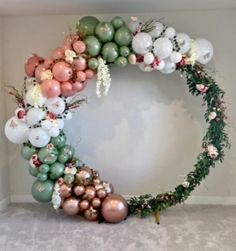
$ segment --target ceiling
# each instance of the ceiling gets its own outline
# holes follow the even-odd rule
[[[228,9],[236,9],[236,0],[0,0],[0,16],[25,15],[49,15],[70,14],[107,13],[139,13],[163,11],[197,10],[205,10]]]

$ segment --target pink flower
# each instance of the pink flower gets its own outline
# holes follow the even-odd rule
[[[206,93],[209,88],[209,87],[206,86],[202,84],[197,84],[196,87],[196,89],[202,93]]]

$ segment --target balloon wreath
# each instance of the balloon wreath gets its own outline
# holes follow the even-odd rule
[[[52,202],[54,209],[62,208],[67,214],[72,215],[83,214],[88,221],[99,220],[113,223],[120,222],[128,216],[138,214],[143,217],[183,202],[209,173],[211,167],[215,167],[216,161],[223,161],[225,148],[229,146],[228,136],[225,130],[226,123],[224,93],[204,68],[213,56],[213,46],[208,40],[199,38],[194,40],[184,33],[176,33],[175,29],[156,19],[152,19],[144,22],[135,17],[131,17],[131,22],[127,25],[122,18],[117,16],[108,22],[100,22],[96,17],[86,16],[79,20],[76,30],[76,34],[71,34],[66,37],[63,45],[53,50],[49,58],[45,59],[35,54],[26,61],[25,68],[26,76],[23,90],[19,91],[12,86],[9,93],[13,96],[18,105],[14,116],[7,121],[5,128],[5,133],[8,139],[16,144],[23,144],[21,154],[29,163],[29,173],[37,178],[32,186],[32,195],[39,202]],[[74,156],[74,148],[66,142],[66,136],[63,131],[64,121],[72,118],[72,113],[87,99],[78,94],[84,89],[91,78],[97,77],[96,92],[98,97],[107,95],[111,82],[109,70],[110,65],[124,67],[128,64],[137,65],[141,70],[148,72],[157,70],[164,74],[169,74],[175,71],[186,77],[188,87],[191,94],[196,96],[200,95],[206,105],[205,119],[209,126],[202,142],[202,152],[198,155],[194,170],[187,174],[182,183],[172,191],[159,194],[154,197],[148,194],[132,198],[127,202],[122,196],[115,194],[112,184],[106,181],[102,181],[97,171],[88,167],[78,158]]]

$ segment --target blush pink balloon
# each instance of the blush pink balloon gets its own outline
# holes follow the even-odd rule
[[[44,62],[44,59],[43,58],[38,56],[37,54],[33,54],[33,56],[28,59],[27,60],[24,67],[25,71],[25,73],[26,73],[28,77],[34,77],[36,67],[40,64]]]
[[[48,98],[56,97],[60,95],[61,92],[60,83],[54,79],[50,79],[52,80],[46,80],[42,82],[41,86],[44,97],[45,95]]]
[[[66,36],[64,40],[64,44],[69,45],[70,45],[75,41],[79,39],[79,36],[77,35],[71,34],[67,36]]]
[[[86,69],[86,59],[82,57],[78,57],[80,58],[74,60],[73,62],[74,68],[75,66],[76,71],[82,71]]]
[[[71,96],[75,94],[75,92],[72,87],[72,84],[69,82],[63,82],[61,85],[61,92],[63,96],[67,96],[65,97]]]
[[[73,43],[73,50],[74,48],[75,52],[80,53],[84,53],[86,49],[86,46],[84,42],[82,41],[77,41]]]
[[[86,80],[86,76],[85,72],[81,71],[78,71],[77,74],[77,80],[80,82],[84,82]]]
[[[72,74],[72,70],[70,66],[65,62],[60,62],[56,63],[53,67],[53,75],[57,81],[63,82],[67,81],[71,78]]]
[[[87,83],[87,82],[82,83],[80,82],[76,82],[72,84],[72,87],[74,91],[79,92],[81,91],[86,87]]]
[[[60,48],[55,48],[53,51],[51,56],[53,60],[64,59],[65,57],[64,49],[59,47]]]
[[[53,60],[49,59],[46,59],[44,62],[45,69],[46,67],[47,69],[51,67],[53,63]]]
[[[86,77],[87,79],[91,79],[95,76],[95,72],[93,70],[89,69],[85,71]]]
[[[40,82],[41,80],[41,76],[42,72],[46,71],[44,70],[48,70],[47,69],[44,64],[40,64],[39,67],[38,65],[35,71],[35,75],[36,79]]]

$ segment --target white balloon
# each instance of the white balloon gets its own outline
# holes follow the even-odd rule
[[[136,34],[133,39],[132,42],[132,47],[135,52],[139,54],[143,55],[147,53],[151,50],[153,42],[152,41],[152,37],[147,33],[141,32],[137,34]]]
[[[159,38],[154,42],[154,47],[153,51],[156,57],[157,55],[158,59],[164,59],[168,57],[169,57],[172,52],[173,48],[173,46],[171,42],[168,38],[163,37]]]
[[[30,130],[29,135],[29,140],[32,145],[36,147],[42,147],[46,146],[49,142],[50,141],[50,137],[46,131],[41,128],[34,128]]]
[[[187,34],[183,33],[178,33],[176,37],[176,42],[177,40],[178,45],[180,48],[180,53],[182,53],[182,54],[187,52],[190,49],[191,45],[191,39]]]
[[[165,37],[170,38],[168,39],[172,39],[176,34],[176,32],[174,28],[172,27],[168,27],[165,31]]]
[[[59,129],[63,129],[64,127],[64,121],[61,119],[57,119],[57,124]]]
[[[26,123],[17,119],[16,117],[12,117],[6,122],[5,127],[5,134],[8,139],[9,140],[14,143],[16,144],[20,144],[24,143],[28,141],[29,131],[29,129]]]
[[[160,36],[164,28],[164,25],[163,24],[159,22],[155,22],[153,30],[152,30],[148,33],[153,37],[151,38],[156,38]]]
[[[137,21],[131,21],[128,25],[128,27],[132,33],[134,33],[143,25],[143,21],[139,20],[135,20]]]
[[[160,60],[156,68],[156,70],[162,70],[165,66],[165,61],[164,60]]]
[[[145,63],[142,63],[138,65],[141,70],[145,72],[150,72],[154,70],[150,65],[146,65]]]
[[[60,132],[59,128],[55,127],[53,127],[47,132],[50,137],[57,137],[60,133]]]
[[[144,57],[144,63],[147,64],[152,64],[155,58],[153,54],[154,53],[149,52],[145,54]]]
[[[45,105],[48,109],[48,111],[53,113],[57,115],[63,113],[65,109],[65,103],[63,99],[59,97],[55,97],[47,99],[46,103],[45,104]]]
[[[49,120],[45,120],[41,122],[41,127],[45,130],[47,131],[48,130],[52,128],[52,122]]]
[[[205,39],[199,38],[195,40],[196,51],[197,55],[197,61],[202,64],[206,64],[211,60],[213,56],[214,50],[213,46],[210,41],[209,41]]]
[[[168,57],[165,61],[165,67],[161,70],[160,71],[165,74],[169,74],[175,71],[176,67],[176,64],[172,62]]]
[[[66,111],[68,112],[64,113],[64,115],[63,115],[66,120],[68,120],[72,119],[72,113],[70,111]]]
[[[182,54],[179,52],[174,52],[176,51],[172,52],[170,56],[170,60],[174,63],[179,63],[180,62],[182,58]]]
[[[44,105],[46,101],[46,97],[44,97],[42,93],[41,88],[39,85],[37,85],[33,87],[28,91],[27,91],[25,99],[27,104],[30,104],[31,106],[38,107],[42,107]]]
[[[29,109],[26,115],[26,120],[28,124],[29,125],[31,126],[36,124],[46,116],[46,112],[39,108],[32,108],[30,109]]]

